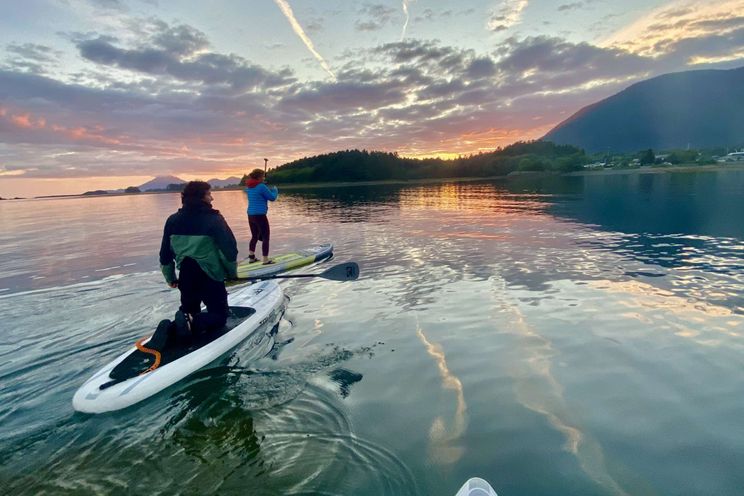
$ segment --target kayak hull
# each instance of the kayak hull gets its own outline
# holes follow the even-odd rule
[[[100,369],[77,390],[72,401],[74,410],[86,413],[101,413],[123,409],[138,403],[152,396],[223,357],[241,345],[250,350],[258,351],[260,356],[266,353],[274,343],[272,330],[278,323],[284,313],[285,303],[283,292],[275,281],[264,281],[238,290],[228,295],[228,304],[232,307],[250,307],[256,311],[229,331],[194,351],[154,370],[111,385],[111,379],[109,375],[113,369],[135,351],[135,346]]]

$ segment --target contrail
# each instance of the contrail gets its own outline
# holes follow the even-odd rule
[[[403,0],[402,2],[402,6],[405,16],[405,21],[402,32],[401,37],[401,41],[405,38],[407,29],[409,22],[410,17],[409,14],[409,3],[416,0]]]
[[[336,81],[336,77],[328,64],[322,56],[318,53],[313,44],[296,19],[290,6],[286,0],[275,0],[275,2],[287,18],[295,32],[314,56],[318,60],[325,71]]]

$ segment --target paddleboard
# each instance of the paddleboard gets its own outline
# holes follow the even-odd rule
[[[185,344],[170,341],[162,350],[160,365],[152,371],[147,370],[155,363],[155,355],[141,351],[134,347],[100,369],[77,390],[72,401],[74,410],[87,413],[101,413],[123,409],[146,399],[221,358],[242,344],[247,348],[248,360],[260,358],[270,351],[278,324],[285,310],[285,300],[282,289],[275,281],[263,281],[243,288],[227,295],[230,312],[227,324],[222,330],[204,335]],[[141,344],[146,347],[154,337],[152,336]]]
[[[330,257],[333,253],[333,245],[329,243],[308,247],[294,252],[268,257],[276,263],[265,265],[259,261],[250,263],[247,258],[239,263],[237,270],[238,278],[257,277],[264,277],[278,274],[320,261]]]
[[[488,482],[483,479],[476,477],[469,479],[460,489],[455,496],[497,496],[497,494]]]

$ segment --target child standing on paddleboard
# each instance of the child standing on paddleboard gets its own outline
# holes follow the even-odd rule
[[[278,196],[278,191],[276,187],[269,188],[264,182],[265,176],[265,172],[260,169],[254,169],[248,176],[245,189],[248,199],[248,207],[247,211],[251,235],[251,239],[249,245],[249,262],[256,262],[258,259],[255,254],[256,246],[258,241],[262,241],[262,261],[265,266],[274,262],[268,258],[270,244],[270,228],[267,216],[268,208],[268,201],[275,201]]]

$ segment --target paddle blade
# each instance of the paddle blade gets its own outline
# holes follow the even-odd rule
[[[359,276],[359,265],[355,262],[349,262],[336,265],[319,274],[319,277],[332,280],[341,281],[356,280]]]

